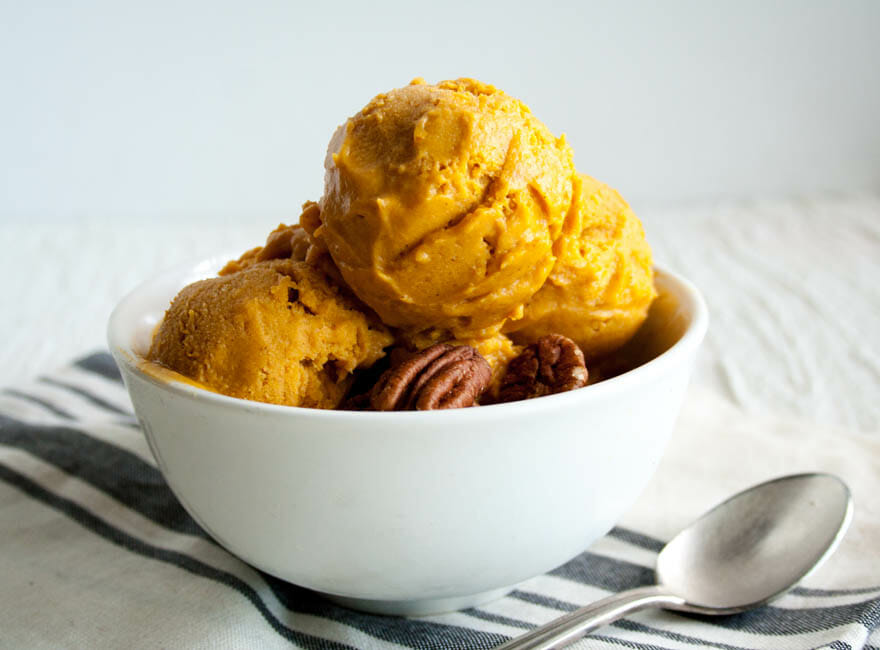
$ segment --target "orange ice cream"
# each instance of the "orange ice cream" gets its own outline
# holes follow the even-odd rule
[[[299,225],[289,226],[281,224],[270,233],[264,246],[259,246],[249,250],[242,254],[239,259],[228,262],[217,274],[221,276],[229,275],[250,267],[258,263],[276,259],[291,259],[297,261],[305,261],[311,244],[309,234]]]
[[[492,338],[507,319],[519,317],[523,303],[542,286],[555,262],[553,244],[560,233],[572,198],[573,155],[563,138],[556,138],[521,102],[488,85],[466,78],[430,86],[418,80],[410,85],[375,97],[363,110],[338,129],[330,143],[325,164],[325,188],[316,238],[323,240],[348,286],[389,325],[409,333],[436,331],[430,338]]]
[[[351,382],[351,374],[358,367],[370,365],[384,355],[384,348],[393,342],[388,330],[315,267],[289,259],[277,259],[249,263],[241,270],[191,284],[177,295],[153,339],[148,359],[227,395],[264,402],[318,408],[335,408],[341,401]]]
[[[655,294],[650,251],[640,222],[617,192],[591,177],[577,174],[565,138],[556,138],[520,101],[470,78],[430,85],[420,81],[378,96],[334,133],[326,156],[324,195],[319,203],[305,202],[298,226],[279,225],[262,245],[229,262],[216,277],[187,286],[176,297],[154,337],[147,359],[224,394],[263,402],[333,409],[345,398],[357,369],[367,369],[396,343],[395,354],[407,354],[439,342],[473,346],[489,363],[494,374],[484,400],[493,401],[509,362],[527,345],[550,333],[573,338],[589,361],[606,357],[628,340],[643,322]]]
[[[492,376],[490,384],[486,392],[486,396],[492,399],[496,398],[503,377],[511,360],[522,352],[523,347],[514,343],[509,337],[503,334],[498,334],[488,338],[468,339],[453,341],[452,344],[468,345],[474,348],[488,363],[492,371]]]
[[[652,256],[640,222],[628,205],[615,190],[585,174],[574,179],[574,198],[561,235],[554,247],[556,260],[548,279],[537,293],[526,303],[522,319],[508,323],[507,330],[517,342],[531,342],[546,334],[557,333],[569,337],[579,345],[588,360],[600,357],[616,349],[630,338],[646,318],[649,306],[656,294],[653,283]]]

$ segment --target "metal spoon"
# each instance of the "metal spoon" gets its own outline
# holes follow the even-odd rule
[[[619,593],[577,610],[497,647],[504,650],[549,650],[563,647],[592,631],[635,611],[650,607],[658,607],[707,615],[733,614],[762,605],[783,594],[823,562],[834,550],[842,538],[851,519],[853,508],[850,491],[840,479],[830,474],[810,473],[783,477],[760,484],[739,493],[713,508],[673,538],[658,555],[656,566],[657,584]]]

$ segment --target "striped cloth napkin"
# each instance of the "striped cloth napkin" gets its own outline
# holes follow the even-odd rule
[[[857,500],[853,525],[835,556],[797,588],[771,605],[734,617],[706,618],[649,610],[608,626],[571,647],[578,648],[726,648],[880,648],[880,437],[816,430],[807,423],[746,417],[716,395],[693,387],[662,465],[640,501],[618,527],[584,553],[547,574],[526,581],[506,597],[480,607],[438,616],[399,618],[363,614],[331,603],[311,592],[255,570],[214,543],[184,511],[163,480],[149,452],[114,363],[108,354],[99,352],[37,381],[0,392],[0,647],[106,648],[127,647],[461,649],[489,648],[607,594],[653,582],[654,557],[667,538],[708,507],[749,484],[788,472],[816,470],[834,471],[848,482]]]

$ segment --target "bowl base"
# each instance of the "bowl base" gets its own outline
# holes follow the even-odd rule
[[[515,585],[469,595],[432,599],[408,600],[389,600],[367,599],[348,597],[329,594],[321,594],[327,599],[349,608],[369,613],[400,616],[420,616],[445,613],[477,606],[501,598],[514,589]]]

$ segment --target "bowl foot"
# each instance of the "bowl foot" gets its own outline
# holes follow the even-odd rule
[[[348,597],[329,594],[322,594],[328,599],[336,603],[352,609],[370,613],[401,616],[419,616],[445,613],[477,606],[501,598],[514,589],[515,585],[469,595],[432,599],[408,600],[389,600],[367,599]]]

